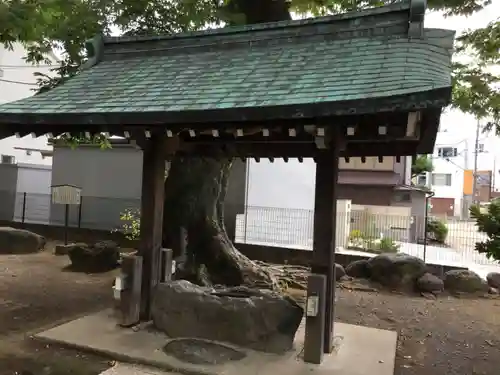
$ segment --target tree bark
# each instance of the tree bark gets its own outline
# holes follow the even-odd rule
[[[218,160],[197,158],[181,159],[177,158],[172,161],[167,179],[165,183],[164,236],[165,246],[174,247],[174,242],[178,242],[182,227],[187,234],[187,242],[185,266],[181,273],[182,277],[201,285],[226,285],[230,286],[245,285],[274,289],[277,285],[268,272],[237,250],[227,235],[224,223],[224,203],[232,162],[228,160]]]
[[[186,262],[184,276],[199,284],[217,284],[233,286],[242,284],[275,289],[277,284],[267,271],[245,256],[236,249],[227,235],[224,223],[224,201],[232,162],[228,160],[219,160],[195,158],[183,159],[175,158],[171,164],[168,177],[165,183],[164,236],[165,247],[174,247],[173,243],[180,242],[181,227],[187,234]],[[291,19],[286,0],[231,0],[224,11],[236,14],[244,14],[246,23],[250,24]]]

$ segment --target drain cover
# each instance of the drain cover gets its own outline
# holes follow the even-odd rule
[[[237,361],[242,359],[247,355],[244,353],[224,345],[203,340],[188,338],[185,339],[175,339],[166,344],[163,350],[167,354],[172,356],[184,362],[193,364],[210,365],[218,365],[233,361]]]

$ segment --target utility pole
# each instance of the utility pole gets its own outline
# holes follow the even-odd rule
[[[475,205],[476,205],[480,202],[478,202],[477,191],[478,186],[477,182],[478,162],[478,156],[479,152],[478,151],[479,145],[480,127],[481,127],[479,118],[477,120],[476,129],[476,133],[474,151],[474,169],[472,174],[473,184],[472,189],[472,193],[473,197],[472,198]]]

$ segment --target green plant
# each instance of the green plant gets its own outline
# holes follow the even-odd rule
[[[446,224],[438,219],[434,218],[429,218],[427,222],[426,229],[427,234],[428,238],[438,243],[443,244],[445,243],[447,237],[448,231]]]
[[[385,237],[381,239],[379,245],[379,250],[383,251],[384,252],[398,252],[400,246],[394,242],[391,238],[387,237]]]
[[[139,239],[140,233],[140,209],[127,209],[120,213],[120,219],[122,222],[120,231],[124,233],[126,238],[130,240],[135,240]]]
[[[485,241],[477,242],[474,248],[480,253],[484,253],[489,258],[500,260],[500,199],[495,199],[485,208],[481,209],[481,206],[471,206],[470,211],[471,217],[476,220],[476,225],[479,231],[486,234],[487,238]]]
[[[349,236],[349,240],[353,242],[358,241],[363,239],[364,237],[361,231],[357,229],[352,229]]]

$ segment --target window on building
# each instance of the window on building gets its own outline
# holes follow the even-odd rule
[[[448,158],[451,157],[455,157],[458,155],[457,148],[451,147],[441,147],[439,148],[438,149],[438,157]]]
[[[439,173],[433,173],[432,176],[432,185],[437,186],[451,186],[452,182],[452,176],[451,174]]]
[[[4,164],[15,164],[15,160],[14,156],[8,155],[1,155],[1,163]]]
[[[484,145],[483,143],[479,143],[477,146],[477,152],[479,153],[483,153],[484,151]]]
[[[427,184],[427,176],[426,174],[422,174],[417,176],[417,185],[420,186],[426,186]]]

